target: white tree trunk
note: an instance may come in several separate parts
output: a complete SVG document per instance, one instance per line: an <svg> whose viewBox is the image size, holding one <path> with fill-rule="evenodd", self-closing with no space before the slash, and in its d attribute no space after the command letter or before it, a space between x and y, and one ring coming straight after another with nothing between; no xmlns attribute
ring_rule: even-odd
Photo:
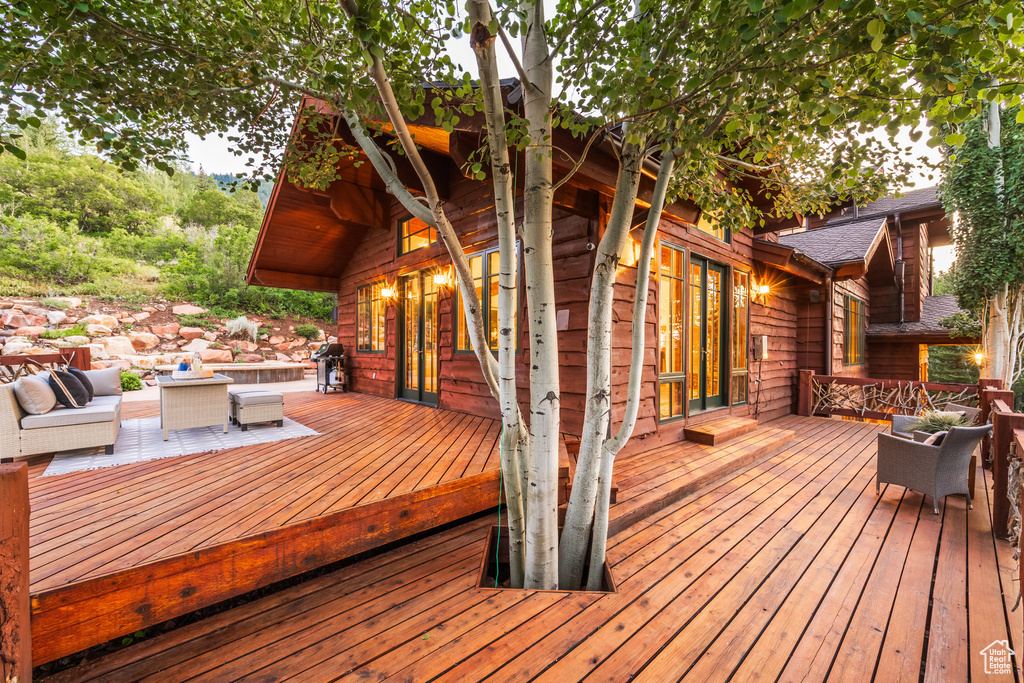
<svg viewBox="0 0 1024 683"><path fill-rule="evenodd" d="M515 193L505 129L505 119L495 52L495 38L487 29L492 19L489 4L486 0L471 0L468 5L471 28L471 44L477 59L487 130L487 137L490 153L498 231L499 256L498 295L498 376L500 395L499 401L503 425L502 468L508 512L511 582L513 587L523 587L525 572L524 549L524 516L522 471L519 460L520 453L528 450L528 441L519 409L515 372L517 288L517 260L514 201Z"/></svg>
<svg viewBox="0 0 1024 683"><path fill-rule="evenodd" d="M611 350L614 286L621 254L628 240L645 154L634 145L625 145L620 153L620 165L611 212L598 248L590 295L587 352L587 378L585 414L579 454L560 547L560 584L566 589L576 589L581 585L583 568L590 539L598 484L598 472L602 449L608 436L611 406Z"/></svg>
<svg viewBox="0 0 1024 683"><path fill-rule="evenodd" d="M543 2L528 2L519 5L526 19L523 34L523 64L529 82L524 84L524 111L528 124L529 144L525 151L525 175L523 236L530 342L530 424L529 479L526 508L527 518L525 588L554 589L558 587L557 481L560 397L557 330L552 253L552 206L553 196L551 135L552 67L548 52Z"/></svg>

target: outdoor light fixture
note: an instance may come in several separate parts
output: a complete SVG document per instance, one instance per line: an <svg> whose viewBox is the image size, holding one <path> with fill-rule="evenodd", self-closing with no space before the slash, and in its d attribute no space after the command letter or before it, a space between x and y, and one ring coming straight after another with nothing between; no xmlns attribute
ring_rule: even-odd
<svg viewBox="0 0 1024 683"><path fill-rule="evenodd" d="M974 359L977 365L980 366L983 364L984 354L980 351L974 352Z"/></svg>
<svg viewBox="0 0 1024 683"><path fill-rule="evenodd" d="M451 277L448 269L440 269L433 275L433 281L436 286L444 288L450 286L451 282Z"/></svg>
<svg viewBox="0 0 1024 683"><path fill-rule="evenodd" d="M386 300L392 300L396 297L397 293L393 285L389 284L385 284L381 290L381 297Z"/></svg>
<svg viewBox="0 0 1024 683"><path fill-rule="evenodd" d="M757 288L756 292L758 296L767 296L770 292L770 285L765 283L757 284Z"/></svg>

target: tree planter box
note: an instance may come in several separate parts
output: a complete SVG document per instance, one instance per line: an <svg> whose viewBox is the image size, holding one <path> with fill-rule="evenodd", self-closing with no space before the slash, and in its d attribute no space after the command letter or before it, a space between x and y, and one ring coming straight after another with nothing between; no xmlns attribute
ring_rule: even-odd
<svg viewBox="0 0 1024 683"><path fill-rule="evenodd" d="M489 529L487 540L478 575L477 587L501 590L522 590L512 588L508 585L509 571L509 559L508 528L492 525ZM556 592L591 593L616 593L617 589L606 560L604 564L602 586L599 591L564 590L560 589ZM585 564L583 574L585 580L590 566ZM562 527L558 527L561 535Z"/></svg>

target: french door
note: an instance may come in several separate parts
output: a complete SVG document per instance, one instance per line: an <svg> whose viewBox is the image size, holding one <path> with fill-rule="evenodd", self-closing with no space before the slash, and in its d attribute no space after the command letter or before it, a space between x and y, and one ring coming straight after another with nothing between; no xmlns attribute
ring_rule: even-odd
<svg viewBox="0 0 1024 683"><path fill-rule="evenodd" d="M437 347L438 293L433 278L421 271L401 278L402 302L402 344L400 397L408 399L436 404L438 387L438 358Z"/></svg>
<svg viewBox="0 0 1024 683"><path fill-rule="evenodd" d="M695 412L726 405L728 398L729 377L726 336L728 321L725 310L725 300L727 268L697 256L691 255L689 266L689 299L688 303L689 351L690 365L688 387L689 412Z"/></svg>

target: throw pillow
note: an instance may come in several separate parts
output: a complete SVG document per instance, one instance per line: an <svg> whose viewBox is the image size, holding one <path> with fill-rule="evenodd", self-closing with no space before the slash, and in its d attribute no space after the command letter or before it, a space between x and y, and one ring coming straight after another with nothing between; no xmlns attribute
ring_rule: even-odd
<svg viewBox="0 0 1024 683"><path fill-rule="evenodd" d="M109 368L86 371L84 374L88 377L92 384L94 391L94 396L118 396L122 394L120 375L120 368L115 366Z"/></svg>
<svg viewBox="0 0 1024 683"><path fill-rule="evenodd" d="M935 445L937 446L941 444L947 432L943 431L932 434L922 443L929 445Z"/></svg>
<svg viewBox="0 0 1024 683"><path fill-rule="evenodd" d="M49 412L56 404L57 400L54 392L46 381L35 376L27 376L19 379L13 385L13 389L18 402L23 410L30 414L40 415Z"/></svg>
<svg viewBox="0 0 1024 683"><path fill-rule="evenodd" d="M63 371L52 371L50 375L49 384L60 404L68 408L84 408L88 401L88 393L83 384L73 374Z"/></svg>
<svg viewBox="0 0 1024 683"><path fill-rule="evenodd" d="M92 401L95 395L94 387L85 372L77 368L68 367L68 372L80 381L86 389L88 396L88 401Z"/></svg>

